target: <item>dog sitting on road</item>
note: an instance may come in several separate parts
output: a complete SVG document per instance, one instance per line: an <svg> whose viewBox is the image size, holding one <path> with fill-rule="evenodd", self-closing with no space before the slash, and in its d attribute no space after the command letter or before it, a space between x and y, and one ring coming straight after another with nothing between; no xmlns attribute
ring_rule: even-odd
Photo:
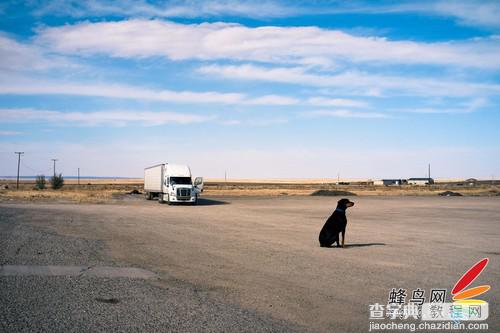
<svg viewBox="0 0 500 333"><path fill-rule="evenodd" d="M344 247L345 237L345 233L347 222L345 210L349 207L351 207L355 204L347 199L344 198L338 201L337 207L333 213L328 219L324 225L319 235L319 241L321 247L330 247L336 242L339 247ZM342 240L340 245L339 234L342 233Z"/></svg>

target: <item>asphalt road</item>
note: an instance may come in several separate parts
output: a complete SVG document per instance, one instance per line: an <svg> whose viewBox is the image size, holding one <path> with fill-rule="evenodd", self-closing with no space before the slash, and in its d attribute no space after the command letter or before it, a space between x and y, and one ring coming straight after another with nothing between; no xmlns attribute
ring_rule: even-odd
<svg viewBox="0 0 500 333"><path fill-rule="evenodd" d="M348 224L345 249L318 247L317 235L325 220L334 208L337 198L317 197L276 197L272 198L224 198L203 201L195 207L161 205L137 198L119 203L97 205L57 203L0 203L0 262L2 266L57 267L45 275L0 275L0 331L178 331L275 332L306 331L329 332L367 332L369 325L369 304L385 304L391 288L424 289L427 296L431 288L451 289L464 272L480 258L490 257L490 265L473 285L490 284L492 289L480 297L490 303L489 331L500 329L498 316L500 233L500 198L376 197L350 198L357 203L348 213ZM58 270L68 267L115 267L141 269L154 274L154 278L136 278L124 276L104 277L82 274L60 275Z"/></svg>

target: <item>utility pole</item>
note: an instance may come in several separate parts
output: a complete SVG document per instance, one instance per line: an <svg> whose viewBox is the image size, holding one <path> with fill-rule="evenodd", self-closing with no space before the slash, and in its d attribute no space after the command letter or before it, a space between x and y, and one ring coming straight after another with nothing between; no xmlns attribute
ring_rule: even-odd
<svg viewBox="0 0 500 333"><path fill-rule="evenodd" d="M428 178L430 182L431 176L431 165L429 162L428 167Z"/></svg>
<svg viewBox="0 0 500 333"><path fill-rule="evenodd" d="M78 168L78 185L80 185L80 168Z"/></svg>
<svg viewBox="0 0 500 333"><path fill-rule="evenodd" d="M22 154L23 156L24 152L15 152L15 154L18 154L18 159L17 176L16 189L19 189L19 181L20 165L20 158Z"/></svg>
<svg viewBox="0 0 500 333"><path fill-rule="evenodd" d="M53 162L53 174L55 178L56 175L56 163L57 159L51 159Z"/></svg>
<svg viewBox="0 0 500 333"><path fill-rule="evenodd" d="M227 171L225 171L225 175L224 180L225 178L225 183L227 183Z"/></svg>

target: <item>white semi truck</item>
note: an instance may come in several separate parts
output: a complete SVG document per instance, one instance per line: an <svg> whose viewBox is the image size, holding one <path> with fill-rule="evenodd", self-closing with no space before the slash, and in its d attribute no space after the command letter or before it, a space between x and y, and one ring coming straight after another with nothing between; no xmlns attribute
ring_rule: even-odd
<svg viewBox="0 0 500 333"><path fill-rule="evenodd" d="M168 204L175 203L185 203L196 204L198 199L199 194L203 191L203 178L197 177L193 184L190 167L186 165L178 165L165 163L145 168L144 173L144 189L146 197L149 201L156 197L160 203L167 202Z"/></svg>

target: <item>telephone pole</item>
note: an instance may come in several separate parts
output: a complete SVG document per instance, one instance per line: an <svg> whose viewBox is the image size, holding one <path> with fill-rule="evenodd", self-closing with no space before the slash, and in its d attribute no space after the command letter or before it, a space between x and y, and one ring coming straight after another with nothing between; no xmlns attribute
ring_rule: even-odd
<svg viewBox="0 0 500 333"><path fill-rule="evenodd" d="M428 178L430 182L431 176L431 165L429 162L428 167Z"/></svg>
<svg viewBox="0 0 500 333"><path fill-rule="evenodd" d="M19 181L20 165L20 158L22 154L23 156L24 152L15 152L15 154L18 154L18 159L17 176L16 189L19 189Z"/></svg>
<svg viewBox="0 0 500 333"><path fill-rule="evenodd" d="M53 162L53 174L55 178L56 175L56 163L57 159L51 159Z"/></svg>
<svg viewBox="0 0 500 333"><path fill-rule="evenodd" d="M78 185L80 185L80 168L78 168Z"/></svg>

